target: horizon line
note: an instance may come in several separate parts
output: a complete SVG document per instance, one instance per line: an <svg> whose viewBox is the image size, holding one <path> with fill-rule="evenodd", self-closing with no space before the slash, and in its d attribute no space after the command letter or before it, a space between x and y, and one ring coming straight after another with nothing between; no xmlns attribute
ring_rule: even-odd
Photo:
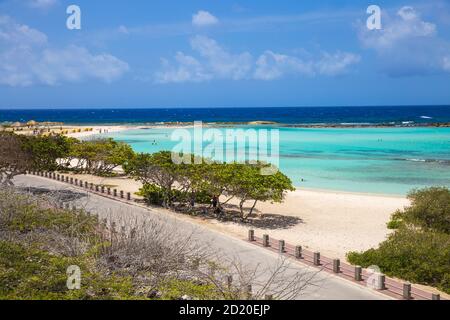
<svg viewBox="0 0 450 320"><path fill-rule="evenodd" d="M403 104L393 105L386 104L382 105L341 105L329 106L331 105L323 106L318 105L316 106L238 106L209 106L207 107L191 106L182 107L184 106L158 107L142 107L138 106L134 107L30 107L4 108L0 107L0 111L21 111L44 110L93 110L91 109L100 110L114 110L137 109L150 109L155 110L178 109L252 109L261 109L294 108L375 108L398 107L450 107L450 104L416 104L418 105L410 104Z"/></svg>

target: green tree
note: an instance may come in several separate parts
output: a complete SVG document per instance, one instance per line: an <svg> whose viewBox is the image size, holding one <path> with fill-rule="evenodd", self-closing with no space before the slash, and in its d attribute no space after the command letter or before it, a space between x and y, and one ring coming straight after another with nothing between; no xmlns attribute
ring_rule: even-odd
<svg viewBox="0 0 450 320"><path fill-rule="evenodd" d="M163 204L165 207L169 207L173 204L174 191L173 193L174 186L177 180L180 179L180 172L183 165L175 164L172 160L172 153L168 151L164 151L152 154L147 154L145 153L134 155L125 167L125 172L145 185L154 185L160 188L160 190L163 200Z"/></svg>
<svg viewBox="0 0 450 320"><path fill-rule="evenodd" d="M445 233L450 234L450 190L445 187L432 187L427 189L415 190L409 193L408 198L411 202L411 205L402 210L397 211L393 216L393 221L397 223L397 225L403 223L410 224L424 229L425 230L434 230Z"/></svg>
<svg viewBox="0 0 450 320"><path fill-rule="evenodd" d="M56 136L33 136L23 137L24 143L23 143L25 150L29 151L33 157L34 167L37 170L43 170L52 171L59 168L58 160L67 158L69 155L71 150L71 146L74 142L74 139L68 138L61 135Z"/></svg>
<svg viewBox="0 0 450 320"><path fill-rule="evenodd" d="M12 179L16 176L24 173L33 168L33 158L31 152L30 152L24 148L24 144L23 137L12 133L4 132L0 132L0 185L4 186L7 185L12 185Z"/></svg>
<svg viewBox="0 0 450 320"><path fill-rule="evenodd" d="M231 164L232 168L232 176L229 188L229 193L240 199L239 204L241 220L245 221L253 212L259 200L263 202L269 201L278 203L282 202L287 191L293 191L295 190L290 179L280 171L276 171L276 173L269 175L262 174L262 170L270 167L270 164L256 163L258 164ZM246 210L244 206L248 200L252 203L249 210Z"/></svg>
<svg viewBox="0 0 450 320"><path fill-rule="evenodd" d="M117 142L112 139L99 139L97 140L85 141L75 144L72 149L71 157L78 159L78 164L76 165L76 169L81 170L85 170L89 173L100 175L108 175L113 173L113 170L119 166L126 166L128 161L133 158L134 154L133 150L128 144Z"/></svg>

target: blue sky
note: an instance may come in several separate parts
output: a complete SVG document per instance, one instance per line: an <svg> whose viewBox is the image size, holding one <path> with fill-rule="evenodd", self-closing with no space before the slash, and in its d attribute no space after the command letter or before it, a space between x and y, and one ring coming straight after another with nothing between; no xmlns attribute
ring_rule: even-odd
<svg viewBox="0 0 450 320"><path fill-rule="evenodd" d="M67 107L237 107L384 105L450 104L450 1L437 0L419 1L361 1L357 0L331 1L233 1L164 1L0 0L0 108ZM382 30L367 30L367 6L376 3L382 10ZM68 30L66 26L66 7L76 3L81 9L81 30Z"/></svg>

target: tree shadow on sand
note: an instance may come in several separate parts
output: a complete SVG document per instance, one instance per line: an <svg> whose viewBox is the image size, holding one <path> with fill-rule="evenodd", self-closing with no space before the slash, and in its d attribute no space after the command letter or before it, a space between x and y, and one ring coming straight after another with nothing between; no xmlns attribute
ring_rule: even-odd
<svg viewBox="0 0 450 320"><path fill-rule="evenodd" d="M78 200L86 197L87 195L84 193L66 189L57 190L53 190L45 188L33 187L22 187L17 189L21 192L28 193L37 196L43 196L57 200L63 202L70 202Z"/></svg>
<svg viewBox="0 0 450 320"><path fill-rule="evenodd" d="M224 212L220 214L214 212L211 207L202 206L194 208L189 208L181 206L176 208L177 212L196 216L204 219L221 221L222 222L232 222L242 226L273 230L282 229L287 229L304 222L301 218L276 214L262 214L256 209L253 214L246 219L246 222L241 220L239 208L235 205L228 204L223 208Z"/></svg>

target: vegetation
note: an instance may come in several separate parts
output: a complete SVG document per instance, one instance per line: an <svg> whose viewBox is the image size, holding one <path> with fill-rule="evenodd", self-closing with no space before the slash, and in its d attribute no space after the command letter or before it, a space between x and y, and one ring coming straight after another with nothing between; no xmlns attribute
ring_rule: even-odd
<svg viewBox="0 0 450 320"><path fill-rule="evenodd" d="M351 263L367 267L371 265L378 265L384 273L413 282L435 286L450 294L450 190L441 186L420 190L415 190L408 195L411 205L403 210L397 211L388 226L397 230L376 249L371 249L362 253L352 252L348 254L348 259Z"/></svg>
<svg viewBox="0 0 450 320"><path fill-rule="evenodd" d="M74 143L73 142L70 152L66 155L72 159L77 159L77 163L74 169L101 176L109 175L112 174L115 168L126 165L128 160L133 157L134 153L132 149L128 144L117 142L112 139L99 139Z"/></svg>
<svg viewBox="0 0 450 320"><path fill-rule="evenodd" d="M135 154L129 145L109 139L99 139L82 141L58 135L54 136L20 136L13 133L1 132L0 137L0 183L10 185L13 177L29 170L43 170L47 171L62 170L69 170L103 176L111 176L120 165L128 175L143 183L140 193L150 204L173 208L175 204L193 209L196 204L210 204L216 213L224 214L223 205L234 199L238 199L240 220L246 221L253 213L255 207L259 201L281 202L286 192L294 189L289 178L277 170L271 175L261 174L271 165L262 163L218 163L208 159L197 159L192 155L184 155L184 159L190 159L192 164L178 164L173 161L171 152L165 151L152 154ZM250 202L250 208L245 206Z"/></svg>
<svg viewBox="0 0 450 320"><path fill-rule="evenodd" d="M58 159L67 158L71 150L71 146L77 141L75 139L71 139L60 135L55 136L23 136L22 138L23 148L29 152L32 158L34 170L38 170L51 171L59 169Z"/></svg>
<svg viewBox="0 0 450 320"><path fill-rule="evenodd" d="M0 186L12 185L12 179L16 176L24 173L28 170L33 167L33 161L31 153L23 148L23 137L14 134L2 131L0 134Z"/></svg>
<svg viewBox="0 0 450 320"><path fill-rule="evenodd" d="M111 139L99 139L87 141L81 141L60 135L46 136L25 136L7 132L0 132L0 166L2 174L2 181L6 181L10 182L13 176L24 173L27 170L42 170L46 171L65 170L69 170L80 171L101 176L112 175L114 171L117 167L126 165L127 161L133 157L134 153L132 149L128 144L117 142ZM72 160L76 160L76 164L72 166Z"/></svg>
<svg viewBox="0 0 450 320"><path fill-rule="evenodd" d="M223 211L219 202L220 197L226 198L226 202L233 198L239 199L240 218L243 222L251 215L258 201L264 201L281 202L284 198L286 192L294 189L289 178L278 171L272 175L262 175L260 171L271 165L260 163L253 164L247 163L243 164L235 163L215 163L202 158L201 164L195 164L192 155L186 155L192 159L191 164L175 164L172 160L172 154L167 151L151 154L138 154L125 166L126 172L144 184L140 194L146 198L149 203L171 207L176 202L193 207L197 203L212 203L216 210ZM252 202L250 209L246 210L244 205L248 201Z"/></svg>
<svg viewBox="0 0 450 320"><path fill-rule="evenodd" d="M450 190L443 187L431 187L431 188L420 190L415 190L410 193L408 197L412 205L404 210L398 211L394 214L392 220L397 222L400 224L407 224L419 227L425 231L435 231L450 234Z"/></svg>
<svg viewBox="0 0 450 320"><path fill-rule="evenodd" d="M276 298L290 299L296 296L313 281L314 274L289 274L289 282L284 275L288 268L284 260L272 271L244 267L236 260L229 261L195 240L192 234L180 231L176 228L153 219L139 225L134 216L127 220L122 217L120 229L112 221L100 220L82 210L62 210L52 205L60 201L58 193L42 197L23 194L12 188L2 188L0 192L0 299L55 299L59 300L84 299L97 300L116 299L262 299L269 291ZM81 273L81 285L79 289L68 290L68 266L79 266ZM249 295L246 289L251 282L254 286L253 294ZM234 279L232 283L226 280L231 273ZM262 274L266 280L260 280Z"/></svg>

